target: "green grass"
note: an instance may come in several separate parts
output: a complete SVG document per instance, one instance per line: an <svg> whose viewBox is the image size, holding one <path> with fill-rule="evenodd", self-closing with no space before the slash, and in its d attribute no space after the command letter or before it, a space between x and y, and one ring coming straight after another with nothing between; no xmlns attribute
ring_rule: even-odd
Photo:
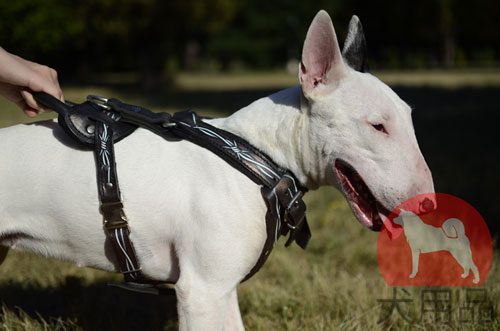
<svg viewBox="0 0 500 331"><path fill-rule="evenodd" d="M295 245L286 249L282 238L260 272L239 287L240 307L247 330L442 330L500 330L500 320L496 317L492 324L458 324L458 307L463 304L464 288L451 288L454 298L458 298L454 304L453 323L448 326L431 322L413 325L406 322L394 311L391 318L383 324L376 323L383 315L382 307L376 299L391 298L392 288L385 284L378 270L376 258L377 234L364 229L353 217L348 207L337 192L332 189L322 189L308 194L309 221L312 226L313 238L309 248L305 252ZM72 264L50 260L28 253L10 252L0 271L0 299L3 303L0 330L176 330L175 297L158 297L131 293L105 286L109 282L121 282L121 276L89 269L80 269ZM486 283L482 287L488 290L489 303L497 316L500 311L500 271L496 256ZM415 303L402 308L410 310L410 316L417 316L420 310L420 287L414 288L406 287Z"/></svg>
<svg viewBox="0 0 500 331"><path fill-rule="evenodd" d="M383 323L376 323L382 317L382 306L376 300L392 297L392 288L386 285L378 269L376 257L377 233L368 231L357 222L339 193L329 187L307 193L308 217L313 235L309 248L304 252L295 245L285 249L282 238L263 268L251 279L239 287L240 306L246 328L254 330L500 330L500 278L499 257L496 251L488 278L482 287L488 291L488 305L492 307L495 317L493 323L458 323L458 307L464 304L464 288L451 288L453 300L453 321L449 326L428 321L418 324L408 324L394 311L390 319ZM172 296L158 297L131 293L105 285L110 282L121 282L121 276L91 269L80 269L71 264L47 259L31 254L11 251L0 268L0 330L175 330L177 326L175 300ZM430 165L440 191L453 193L463 197L459 192L476 192L478 185L484 195L477 205L486 200L491 209L480 210L487 221L498 212L498 195L490 182L495 183L485 170L477 171L471 161L461 158L462 149L454 146L466 133L478 136L482 146L497 140L485 122L476 128L471 115L479 112L493 116L497 109L499 71L492 70L482 82L477 71L459 72L381 73L381 78L399 86L399 90L412 105L417 105L414 117L417 134L425 132L419 139L422 150ZM175 88L158 94L140 92L128 86L111 85L64 87L65 98L80 103L88 93L117 97L127 102L139 104L160 111L176 111L192 106L206 115L225 115L257 98L280 88L295 85L296 77L281 74L256 74L234 75L183 74L179 78ZM28 121L20 111L0 98L0 127ZM414 302L405 307L414 318L419 312L421 287L405 287ZM498 154L485 154L480 146L473 150L474 158L498 165ZM47 113L36 120L55 116ZM443 127L444 118L449 124Z"/></svg>

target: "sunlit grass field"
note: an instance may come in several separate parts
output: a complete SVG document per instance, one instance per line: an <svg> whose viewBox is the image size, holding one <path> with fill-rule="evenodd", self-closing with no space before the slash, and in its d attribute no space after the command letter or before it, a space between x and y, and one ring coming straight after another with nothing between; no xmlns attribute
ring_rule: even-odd
<svg viewBox="0 0 500 331"><path fill-rule="evenodd" d="M331 187L307 193L308 217L313 236L309 247L305 252L295 245L285 249L283 237L264 266L254 277L239 287L240 308L247 330L500 330L500 270L498 253L495 252L489 276L481 288L487 290L487 298L482 306L491 308L493 319L481 324L477 313L473 321L460 322L459 308L465 304L465 289L457 287L441 288L452 290L452 315L450 324L432 320L430 313L419 323L407 323L395 309L386 321L379 323L386 313L387 305L383 305L376 300L392 298L393 288L386 285L378 269L376 251L378 233L371 232L358 223L340 194ZM132 293L105 285L111 282L121 282L121 276L90 269L80 269L71 264L47 259L32 254L10 251L5 261L0 267L0 330L177 330L175 296L154 296ZM210 116L226 115L256 98L281 88L296 85L296 77L281 73L275 74L206 75L182 74L176 82L176 87L162 95L141 92L130 88L103 84L88 86L63 86L66 99L82 103L87 93L120 98L124 101L141 105L157 111L176 111L192 106L202 114ZM380 77L392 84L417 88L437 86L452 89L474 86L500 87L500 72L494 71L481 81L481 71L469 72L437 72L425 73L382 72ZM399 288L401 297L414 299L412 303L400 305L402 314L416 320L421 312L421 287ZM0 128L27 121L20 111L0 98ZM53 113L38 116L36 120L54 117ZM428 120L430 115L424 115L420 122ZM101 220L96 220L96 226L100 226ZM442 176L434 179L439 183Z"/></svg>

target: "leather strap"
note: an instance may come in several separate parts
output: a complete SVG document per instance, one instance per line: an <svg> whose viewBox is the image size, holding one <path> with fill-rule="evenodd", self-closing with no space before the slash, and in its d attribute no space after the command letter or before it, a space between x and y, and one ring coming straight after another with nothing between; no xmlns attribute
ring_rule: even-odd
<svg viewBox="0 0 500 331"><path fill-rule="evenodd" d="M75 104L71 102L64 103L50 95L43 92L32 92L36 101L53 110L58 113L58 122L65 132L83 147L89 149L93 149L95 142L95 130L96 120L105 123L113 129L113 139L114 143L118 142L132 133L138 126L124 121L120 121L120 116L117 112L99 107L98 104L89 101L79 104Z"/></svg>
<svg viewBox="0 0 500 331"><path fill-rule="evenodd" d="M183 139L185 139L210 150L239 170L256 183L268 187L273 187L283 175L285 171L277 166L268 157L246 141L240 137L228 132L215 127L205 122L195 113L191 111L182 111L174 114L172 121L178 125L172 130L175 135Z"/></svg>
<svg viewBox="0 0 500 331"><path fill-rule="evenodd" d="M118 100L89 96L90 101L79 105L64 103L42 92L34 93L35 99L46 106L59 112L59 123L70 136L88 146L94 146L96 160L98 188L101 205L100 209L104 218L104 227L113 245L120 268L127 282L155 283L144 279L129 235L128 223L124 213L119 190L113 148L113 143L127 136L139 126L146 128L168 140L185 139L210 150L247 176L257 184L262 186L261 193L267 207L266 220L267 238L257 263L246 276L243 281L249 278L261 268L280 236L290 234L285 246L289 246L294 241L305 250L311 236L305 215L306 207L302 198L307 189L301 186L292 173L279 167L266 155L242 138L224 130L219 129L205 122L195 113L191 111L178 112L171 117L168 113L155 113L143 108L122 103ZM95 125L95 137L89 137L88 132L83 132L81 122L85 125Z"/></svg>
<svg viewBox="0 0 500 331"><path fill-rule="evenodd" d="M104 219L104 228L113 247L122 274L127 282L141 280L142 276L133 245L129 237L130 231L128 225L127 219L124 212L117 178L113 144L113 130L109 125L97 120L95 134L95 155L98 193L100 201L100 210Z"/></svg>
<svg viewBox="0 0 500 331"><path fill-rule="evenodd" d="M306 249L311 236L305 215L306 206L302 198L307 189L300 186L294 175L288 171L279 167L266 155L242 138L224 130L219 129L205 122L195 113L191 111L175 113L171 120L178 125L172 130L175 135L209 149L258 184L263 186L261 192L268 210L266 214L266 228L267 238L260 256L256 264L242 281L247 280L262 267L279 237L290 232L290 235L285 245L289 246L294 240L301 248Z"/></svg>

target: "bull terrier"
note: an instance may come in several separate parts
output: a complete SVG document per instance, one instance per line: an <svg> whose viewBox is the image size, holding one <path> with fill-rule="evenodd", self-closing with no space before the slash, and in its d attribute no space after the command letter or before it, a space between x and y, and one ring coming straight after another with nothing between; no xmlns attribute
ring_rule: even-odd
<svg viewBox="0 0 500 331"><path fill-rule="evenodd" d="M210 120L210 124L240 136L271 157L280 167L290 170L305 188L315 189L323 185L333 185L342 192L360 223L377 231L392 209L411 196L434 191L431 174L418 146L412 122L410 107L385 84L367 71L364 33L356 15L350 22L348 35L341 52L331 19L325 11L320 11L314 18L305 39L299 71L299 85L257 100L228 117ZM144 275L151 279L175 283L180 330L244 330L238 305L236 287L255 264L266 239L265 215L267 210L258 185L211 152L187 141L169 142L144 129L139 130L115 146L122 196L130 222L131 236ZM97 198L93 151L80 151L53 120L29 125L17 125L0 130L0 246L33 251L49 257L70 261L79 265L117 272L117 264L107 245Z"/></svg>

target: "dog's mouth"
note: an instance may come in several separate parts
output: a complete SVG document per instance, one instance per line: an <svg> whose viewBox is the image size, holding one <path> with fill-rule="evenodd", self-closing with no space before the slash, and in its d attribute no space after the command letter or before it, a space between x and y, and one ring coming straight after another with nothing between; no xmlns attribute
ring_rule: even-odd
<svg viewBox="0 0 500 331"><path fill-rule="evenodd" d="M391 212L380 203L375 197L357 171L351 166L343 160L337 159L335 162L334 167L337 177L340 183L341 189L349 203L350 206L359 222L368 228L374 231L380 231L383 224L383 220L389 216Z"/></svg>

